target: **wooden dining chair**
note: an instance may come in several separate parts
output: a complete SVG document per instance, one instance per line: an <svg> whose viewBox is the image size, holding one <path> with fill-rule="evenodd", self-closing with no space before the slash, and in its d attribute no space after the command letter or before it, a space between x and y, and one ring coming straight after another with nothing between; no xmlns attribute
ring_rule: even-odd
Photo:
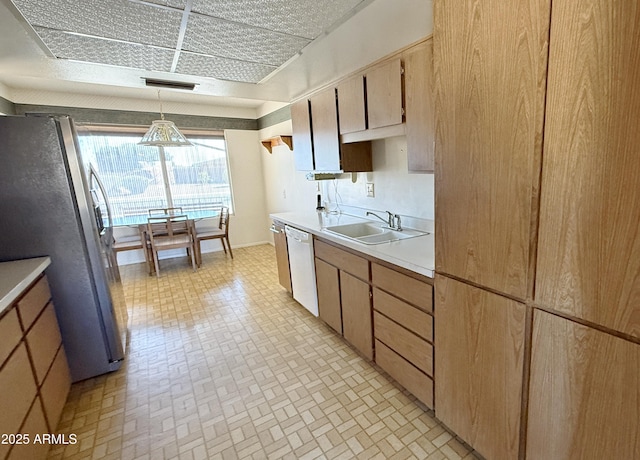
<svg viewBox="0 0 640 460"><path fill-rule="evenodd" d="M194 272L196 269L196 257L193 230L193 221L188 219L187 215L175 215L177 216L153 217L148 218L147 228L156 276L159 276L159 271L158 252L164 250L186 248L191 258L191 262Z"/></svg>
<svg viewBox="0 0 640 460"><path fill-rule="evenodd" d="M229 207L223 206L220 211L218 224L218 228L211 229L207 228L196 229L195 234L195 246L198 266L201 266L202 261L201 242L204 240L220 239L225 254L227 254L227 250L233 260L233 255L228 236L229 232Z"/></svg>

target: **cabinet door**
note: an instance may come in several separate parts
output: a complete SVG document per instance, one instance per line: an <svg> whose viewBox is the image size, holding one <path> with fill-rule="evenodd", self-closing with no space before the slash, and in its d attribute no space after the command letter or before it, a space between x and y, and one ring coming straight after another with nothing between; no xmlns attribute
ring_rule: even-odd
<svg viewBox="0 0 640 460"><path fill-rule="evenodd" d="M366 75L367 110L368 118L368 128L378 128L403 123L402 76L402 65L399 57L385 64L376 67L368 71Z"/></svg>
<svg viewBox="0 0 640 460"><path fill-rule="evenodd" d="M358 76L342 81L337 86L338 109L339 127L340 134L362 131L366 129L365 106L365 92L363 75Z"/></svg>
<svg viewBox="0 0 640 460"><path fill-rule="evenodd" d="M373 359L373 346L372 313L370 297L370 289L367 283L341 270L340 275L340 292L342 307L343 325L343 329L344 338L353 345L366 357L371 360Z"/></svg>
<svg viewBox="0 0 640 460"><path fill-rule="evenodd" d="M551 46L542 178L536 303L640 338L640 233L637 226L640 221L640 132L637 128L640 103L639 69L640 61L640 35L636 29L640 18L636 2L596 1L553 2L551 41L562 46Z"/></svg>
<svg viewBox="0 0 640 460"><path fill-rule="evenodd" d="M305 98L292 104L291 105L291 115L292 131L294 146L294 161L296 170L301 171L312 171L314 168L311 130L310 106L308 99Z"/></svg>
<svg viewBox="0 0 640 460"><path fill-rule="evenodd" d="M409 50L404 56L405 68L405 89L406 127L408 170L415 172L434 170L434 157L435 125L433 92L434 88L433 79L433 44L431 38L427 42Z"/></svg>
<svg viewBox="0 0 640 460"><path fill-rule="evenodd" d="M316 258L315 263L318 303L319 317L340 334L343 334L339 274L338 269L327 263L321 260Z"/></svg>
<svg viewBox="0 0 640 460"><path fill-rule="evenodd" d="M435 282L436 307L435 312L435 394L436 416L446 425L488 459L518 459L519 452L526 307L515 301L445 277L437 275Z"/></svg>
<svg viewBox="0 0 640 460"><path fill-rule="evenodd" d="M538 181L540 164L550 6L550 0L490 0L479 2L456 0L434 0L434 47L436 138L435 202L436 212L436 271L464 279L520 299L525 299L532 290L532 274L530 268L536 218Z"/></svg>
<svg viewBox="0 0 640 460"><path fill-rule="evenodd" d="M273 226L274 236L273 234L277 265L279 282L290 294L292 291L288 251L286 236L284 232L284 225L278 222L274 222Z"/></svg>
<svg viewBox="0 0 640 460"><path fill-rule="evenodd" d="M314 95L310 98L311 110L312 133L314 154L315 171L341 171L339 134L338 132L337 105L334 88L329 88Z"/></svg>
<svg viewBox="0 0 640 460"><path fill-rule="evenodd" d="M541 311L535 310L533 328L527 447L527 458L534 459L636 459L640 458L640 392L640 345L622 339Z"/></svg>

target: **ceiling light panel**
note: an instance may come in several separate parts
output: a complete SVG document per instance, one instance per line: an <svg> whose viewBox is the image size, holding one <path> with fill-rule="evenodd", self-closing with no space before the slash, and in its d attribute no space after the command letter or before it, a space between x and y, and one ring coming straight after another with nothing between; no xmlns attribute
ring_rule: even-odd
<svg viewBox="0 0 640 460"><path fill-rule="evenodd" d="M13 2L31 25L95 36L165 47L175 47L177 40L182 16L181 12L164 9L131 2L127 0L66 0L52 1L30 0L13 0Z"/></svg>
<svg viewBox="0 0 640 460"><path fill-rule="evenodd" d="M56 57L66 59L118 66L144 69L151 71L170 71L175 51L149 46L96 38L73 34L36 27L36 31Z"/></svg>
<svg viewBox="0 0 640 460"><path fill-rule="evenodd" d="M313 40L364 0L254 0L194 0L192 11L241 23L262 27L289 34Z"/></svg>
<svg viewBox="0 0 640 460"><path fill-rule="evenodd" d="M230 22L196 14L190 14L182 49L199 53L270 65L278 66L285 62L310 42L306 39Z"/></svg>
<svg viewBox="0 0 640 460"><path fill-rule="evenodd" d="M217 57L209 56L186 52L181 52L176 72L181 74L194 75L205 77L218 79L251 83L257 83L276 69L276 67L255 63L239 61Z"/></svg>

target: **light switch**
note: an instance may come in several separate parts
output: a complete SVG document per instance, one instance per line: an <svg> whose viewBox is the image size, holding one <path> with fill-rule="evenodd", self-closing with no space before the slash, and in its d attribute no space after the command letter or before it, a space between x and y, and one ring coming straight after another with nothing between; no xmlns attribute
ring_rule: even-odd
<svg viewBox="0 0 640 460"><path fill-rule="evenodd" d="M372 183L366 183L366 196L369 197L374 197L374 184Z"/></svg>

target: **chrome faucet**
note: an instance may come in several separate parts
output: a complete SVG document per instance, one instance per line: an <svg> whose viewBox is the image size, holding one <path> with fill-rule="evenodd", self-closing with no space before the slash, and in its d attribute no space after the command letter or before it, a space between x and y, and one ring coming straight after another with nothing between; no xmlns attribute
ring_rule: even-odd
<svg viewBox="0 0 640 460"><path fill-rule="evenodd" d="M399 231L402 231L400 215L391 213L390 211L385 211L388 215L387 219L382 218L377 214L373 212L367 211L366 216L372 215L382 221L386 223L388 228Z"/></svg>
<svg viewBox="0 0 640 460"><path fill-rule="evenodd" d="M395 228L397 231L401 231L403 230L401 224L401 218L399 214L395 214L394 216L395 220Z"/></svg>

